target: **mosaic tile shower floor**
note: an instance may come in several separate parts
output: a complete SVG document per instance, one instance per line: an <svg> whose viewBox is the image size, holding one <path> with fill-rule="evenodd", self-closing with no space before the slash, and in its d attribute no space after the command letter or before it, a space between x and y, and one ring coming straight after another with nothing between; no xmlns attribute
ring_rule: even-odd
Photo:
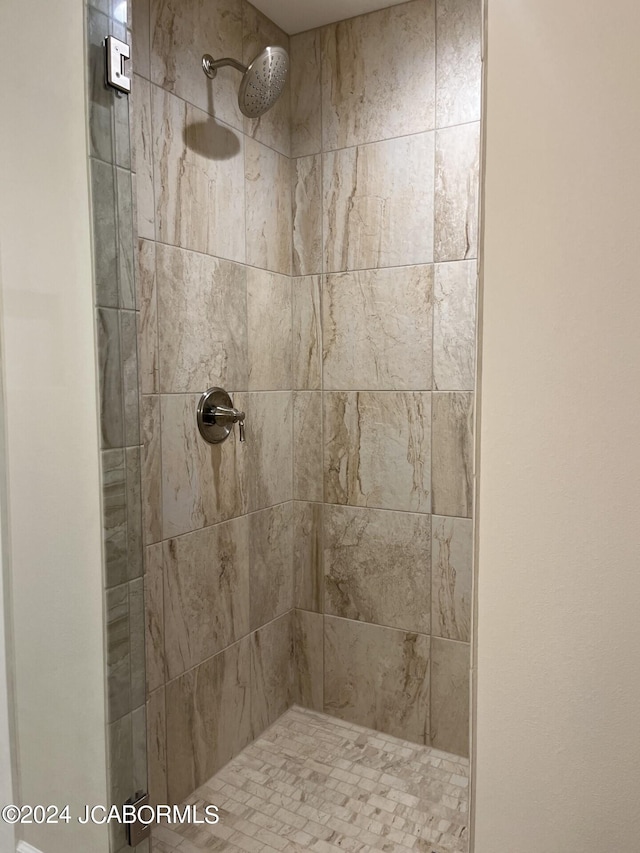
<svg viewBox="0 0 640 853"><path fill-rule="evenodd" d="M392 853L466 853L469 760L357 726L325 715L294 707L184 802L197 805L199 816L207 803L219 806L220 822L214 826L159 826L154 829L152 853L197 853L201 851L235 851L274 853L278 851L317 851L323 853L338 851L388 851Z"/></svg>

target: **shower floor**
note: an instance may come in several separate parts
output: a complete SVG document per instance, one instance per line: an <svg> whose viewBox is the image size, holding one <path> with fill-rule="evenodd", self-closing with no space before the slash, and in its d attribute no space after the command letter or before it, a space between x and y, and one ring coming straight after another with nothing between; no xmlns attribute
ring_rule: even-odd
<svg viewBox="0 0 640 853"><path fill-rule="evenodd" d="M295 706L184 802L197 805L199 817L208 803L219 807L220 822L214 826L157 826L153 832L152 853L196 853L200 851L317 851L323 853L338 851L371 851L443 853L464 853L467 849L468 780L469 762L463 758L415 744Z"/></svg>

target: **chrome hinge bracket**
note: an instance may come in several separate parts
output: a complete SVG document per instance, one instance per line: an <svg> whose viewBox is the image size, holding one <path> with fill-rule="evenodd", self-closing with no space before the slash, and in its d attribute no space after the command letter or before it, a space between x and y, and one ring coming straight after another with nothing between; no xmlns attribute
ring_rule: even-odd
<svg viewBox="0 0 640 853"><path fill-rule="evenodd" d="M125 42L121 41L113 36L109 36L105 39L106 65L106 83L107 85L127 94L131 92L131 78L125 74L125 63L131 56L131 47Z"/></svg>

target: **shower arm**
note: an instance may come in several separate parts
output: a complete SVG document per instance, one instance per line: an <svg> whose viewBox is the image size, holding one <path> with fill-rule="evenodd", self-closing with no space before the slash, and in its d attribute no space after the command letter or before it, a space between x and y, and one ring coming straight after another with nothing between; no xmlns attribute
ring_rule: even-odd
<svg viewBox="0 0 640 853"><path fill-rule="evenodd" d="M233 67L237 70L244 74L247 70L247 66L232 58L227 57L216 60L209 54L205 54L202 59L202 65L204 72L208 77L213 78L216 76L218 68L229 66Z"/></svg>

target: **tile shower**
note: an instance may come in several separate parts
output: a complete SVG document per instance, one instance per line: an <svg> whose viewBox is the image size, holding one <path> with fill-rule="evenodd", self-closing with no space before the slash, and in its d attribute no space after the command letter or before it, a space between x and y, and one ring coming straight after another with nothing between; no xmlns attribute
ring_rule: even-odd
<svg viewBox="0 0 640 853"><path fill-rule="evenodd" d="M296 704L393 737L468 756L472 527L472 446L480 99L480 3L476 0L416 0L289 37L245 0L132 0L133 88L130 100L131 159L121 165L110 155L110 176L125 172L134 189L136 299L112 302L119 319L121 411L138 409L130 387L133 361L123 355L131 318L138 324L139 432L120 441L105 465L105 488L120 488L115 503L120 513L134 513L141 488L146 664L147 783L152 803L181 802ZM291 55L290 82L276 106L257 121L243 117L236 104L237 72L225 67L212 82L200 70L202 53L249 60L266 44L283 44ZM200 394L212 385L224 386L247 415L247 441L207 446L197 432L195 413ZM108 679L118 702L118 670L140 689L132 664L142 645L129 615L109 635L121 638ZM123 556L124 575L112 583L132 607L140 607L140 575ZM103 328L102 362L111 364L115 326ZM128 118L114 111L113 137L125 136ZM130 280L116 267L102 273L105 281ZM97 259L110 254L98 251L104 216L94 224ZM106 25L98 7L89 14Z"/></svg>

